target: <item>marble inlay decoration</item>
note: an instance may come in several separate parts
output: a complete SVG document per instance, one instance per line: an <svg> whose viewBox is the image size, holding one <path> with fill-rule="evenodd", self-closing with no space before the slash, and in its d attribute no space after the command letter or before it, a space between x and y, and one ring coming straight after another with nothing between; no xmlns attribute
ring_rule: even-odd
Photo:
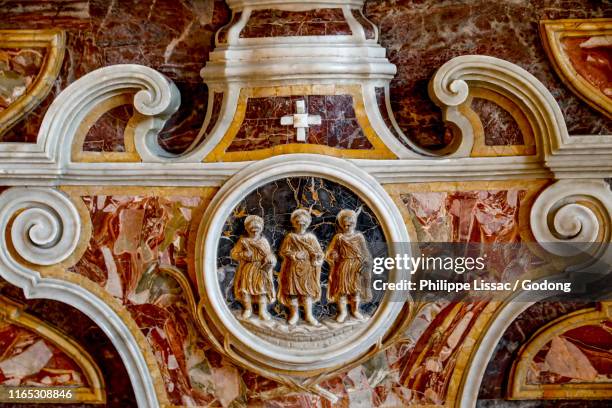
<svg viewBox="0 0 612 408"><path fill-rule="evenodd" d="M105 403L104 382L100 371L91 356L71 339L50 325L24 312L22 306L0 295L0 402L9 402L7 391L13 387L54 387L71 390L73 394L70 400L82 403ZM55 402L52 398L48 402Z"/></svg>
<svg viewBox="0 0 612 408"><path fill-rule="evenodd" d="M556 336L548 343L534 356L532 365L527 374L527 384L553 384L594 382L595 383L612 383L612 353L610 349L612 345L612 320L603 321L598 325L589 325L570 330L559 336Z"/></svg>
<svg viewBox="0 0 612 408"><path fill-rule="evenodd" d="M191 294L187 280L191 221L199 214L209 192L201 195L183 196L160 196L100 195L84 196L82 200L90 213L95 226L92 232L92 238L81 260L70 271L86 277L99 285L112 297L120 300L152 349L170 399L173 403L179 405L189 401L197 405L209 404L214 398L210 393L211 379L204 381L210 369L204 351L210 348L200 334L194 315L193 301L189 302Z"/></svg>
<svg viewBox="0 0 612 408"><path fill-rule="evenodd" d="M550 270L574 260L552 244L588 241L594 264L571 265L573 271L611 264L612 214L611 19L592 20L608 12L605 6L584 0L552 1L244 0L145 1L9 0L0 4L0 347L0 394L7 387L50 385L78 390L77 403L127 407L316 408L466 407L554 405L553 399L570 400L569 407L594 408L612 397L612 305L597 299L578 306L530 309L541 316L523 327L524 311L548 298L548 291L529 292L518 280L557 279ZM408 285L440 277L437 266L419 264L440 245L486 260L481 268L444 267L452 282L517 283L511 293L476 293L482 288L459 294ZM585 20L545 21L541 19L578 16ZM560 262L549 266L547 250ZM515 338L504 337L510 326Z"/></svg>
<svg viewBox="0 0 612 408"><path fill-rule="evenodd" d="M0 358L0 386L34 386L43 387L47 386L64 387L87 387L86 380L79 366L56 347L43 339L38 335L13 324L2 322L0 326L0 345L3 351L2 358Z"/></svg>
<svg viewBox="0 0 612 408"><path fill-rule="evenodd" d="M58 75L63 62L66 38L64 32L58 29L42 30L0 30L0 141L13 141L11 136L3 137L17 122L40 104L51 90L53 83ZM35 140L26 140L30 142L35 142Z"/></svg>
<svg viewBox="0 0 612 408"><path fill-rule="evenodd" d="M591 37L584 37L566 38L562 40L563 47L577 73L609 98L612 98L612 38L609 36L595 36Z"/></svg>
<svg viewBox="0 0 612 408"><path fill-rule="evenodd" d="M525 191L521 190L497 191L428 192L416 192L401 195L402 199L409 210L415 227L419 242L481 242L485 243L502 242L517 242L520 238L518 221L520 202L525 196Z"/></svg>
<svg viewBox="0 0 612 408"><path fill-rule="evenodd" d="M216 34L216 40L218 44L227 43L229 30L231 28L241 19L242 15L242 11L237 11L232 13L231 20L225 25L218 30Z"/></svg>
<svg viewBox="0 0 612 408"><path fill-rule="evenodd" d="M310 115L317 115L322 118L321 125L311 125L307 130L307 142L311 144L322 145L343 149L373 149L372 144L365 136L353 110L353 99L351 95L305 95L301 96L262 98L248 98L244 121L234 140L227 150L229 152L247 151L263 149L297 142L296 131L292 126L281 125L281 117L293 115L296 101L304 100L306 105L306 111Z"/></svg>
<svg viewBox="0 0 612 408"><path fill-rule="evenodd" d="M540 26L542 39L547 53L555 69L567 86L586 102L612 119L612 20L608 18L590 20L586 19L550 20L543 20Z"/></svg>
<svg viewBox="0 0 612 408"><path fill-rule="evenodd" d="M133 114L133 107L130 105L123 105L112 109L102 115L89 130L84 140L82 150L86 152L125 152L125 130L128 123Z"/></svg>
<svg viewBox="0 0 612 408"><path fill-rule="evenodd" d="M324 8L302 11L290 11L269 9L259 10L253 10L247 23L240 33L240 38L284 37L295 36L320 36L343 35L351 35L351 30L343 15L342 9L336 8Z"/></svg>
<svg viewBox="0 0 612 408"><path fill-rule="evenodd" d="M512 369L508 386L510 397L516 399L530 399L544 397L556 399L610 398L612 394L610 384L612 380L612 334L612 320L610 320L610 302L600 302L596 307L582 309L558 318L540 329L520 349Z"/></svg>
<svg viewBox="0 0 612 408"><path fill-rule="evenodd" d="M245 236L244 223L246 215L257 215L263 218L264 227L263 236L269 240L271 248L279 260L275 266L275 286L278 287L278 276L281 266L279 251L283 241L292 228L290 220L291 213L296 209L305 208L311 213L312 221L309 229L316 237L321 247L325 252L337 230L336 217L341 210L350 209L359 213L356 229L363 233L373 256L383 256L386 251L386 241L379 222L373 213L359 197L346 188L324 179L311 177L295 177L277 181L261 187L246 196L240 204L233 210L232 215L227 221L219 244L218 261L218 271L220 283L227 300L233 310L241 310L240 305L233 296L232 286L237 263L230 257L230 252L240 237ZM336 328L332 321L337 313L335 305L327 301L327 285L330 265L326 262L322 265L321 280L322 291L319 302L314 305L314 316L330 328L321 330L321 337L327 331ZM277 302L270 311L278 326L283 326L282 321L287 315L287 309ZM362 305L362 311L368 315L374 314L382 294L378 293L371 302Z"/></svg>
<svg viewBox="0 0 612 408"><path fill-rule="evenodd" d="M210 117L208 124L206 128L205 135L209 135L217 123L221 109L222 104L223 100L223 92L215 92L212 101L212 107Z"/></svg>
<svg viewBox="0 0 612 408"><path fill-rule="evenodd" d="M46 50L33 48L29 49L0 49L0 112L4 111L10 104L14 102L31 88L35 79L41 69L45 56Z"/></svg>
<svg viewBox="0 0 612 408"><path fill-rule="evenodd" d="M372 40L376 39L376 28L373 23L372 23L363 15L361 10L355 9L351 9L353 16L360 24L363 28L365 33L365 38L368 40Z"/></svg>

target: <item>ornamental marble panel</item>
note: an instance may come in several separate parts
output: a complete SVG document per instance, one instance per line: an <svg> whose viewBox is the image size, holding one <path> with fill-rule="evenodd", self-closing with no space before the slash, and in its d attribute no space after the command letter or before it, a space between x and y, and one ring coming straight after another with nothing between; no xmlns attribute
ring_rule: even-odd
<svg viewBox="0 0 612 408"><path fill-rule="evenodd" d="M310 115L317 115L321 117L321 125L312 125L307 130L307 143L343 149L349 149L366 150L374 148L364 134L353 107L353 97L349 95L302 95L304 96L248 98L244 120L235 138L226 151L231 152L243 152L270 148L276 146L295 143L296 133L294 127L281 125L281 117L293 115L296 101L305 100L306 110Z"/></svg>
<svg viewBox="0 0 612 408"><path fill-rule="evenodd" d="M386 241L379 222L370 208L355 194L343 186L320 178L308 177L294 177L279 180L259 188L247 195L233 211L224 228L217 255L220 285L231 308L238 313L242 308L239 301L235 299L233 289L237 262L231 258L230 253L241 237L246 235L244 224L247 215L256 215L262 217L264 227L263 236L268 239L273 253L277 254L278 261L274 273L274 284L278 292L278 276L281 266L281 258L278 254L284 239L292 230L290 218L293 211L302 208L310 212L313 221L308 230L314 233L323 251L327 250L333 237L338 231L337 217L340 211L348 209L358 212L356 230L363 233L372 257L387 256ZM314 308L314 316L324 324L321 330L313 333L321 338L344 329L342 325L333 321L338 313L336 304L328 299L329 263L325 262L322 266L320 281L321 288L320 301L316 302ZM271 310L273 322L265 325L274 330L286 331L294 336L314 334L306 329L294 330L283 324L288 315L288 308L276 302ZM361 309L366 317L373 315L382 297L382 293L374 293L371 300L362 304ZM319 347L317 340L310 339L313 348ZM338 342L339 334L330 338ZM244 324L250 324L248 320Z"/></svg>
<svg viewBox="0 0 612 408"><path fill-rule="evenodd" d="M257 10L253 10L247 23L240 33L241 38L281 37L294 36L307 36L352 35L351 30L344 17L342 9L336 8L328 8L324 9L316 9L304 11L290 11L269 9Z"/></svg>
<svg viewBox="0 0 612 408"><path fill-rule="evenodd" d="M87 385L86 380L79 366L54 345L43 339L38 335L13 324L2 322L0 326L0 346L3 351L2 359L0 359L0 386L34 386L43 387L47 386L64 387L82 387Z"/></svg>
<svg viewBox="0 0 612 408"><path fill-rule="evenodd" d="M477 54L491 55L511 61L525 68L538 77L553 94L560 105L568 125L569 134L612 134L612 122L585 105L558 78L541 46L537 25L542 19L578 18L582 19L608 17L609 12L604 3L595 4L586 0L569 2L563 1L535 1L493 2L476 0L458 3L433 1L400 3L390 0L365 2L364 14L379 27L381 43L389 50L389 58L398 68L397 75L391 84L391 105L400 127L408 137L423 146L439 147L448 144L450 139L447 135L438 110L428 97L427 90L428 79L440 64L458 55Z"/></svg>
<svg viewBox="0 0 612 408"><path fill-rule="evenodd" d="M609 38L612 34L612 19L567 19L565 20L545 20L540 23L540 28L543 44L552 64L560 77L573 92L587 103L608 117L612 117L612 70L610 66L612 59L612 42Z"/></svg>
<svg viewBox="0 0 612 408"><path fill-rule="evenodd" d="M16 49L5 48L0 50L0 112L3 111L31 88L35 79L42 67L46 51L45 49L28 48Z"/></svg>
<svg viewBox="0 0 612 408"><path fill-rule="evenodd" d="M0 30L0 141L5 142L17 141L10 134L11 129L22 119L42 102L52 89L52 84L58 75L63 61L66 41L65 33L61 30L55 28L47 30Z"/></svg>
<svg viewBox="0 0 612 408"><path fill-rule="evenodd" d="M56 298L79 306L110 336L129 371L139 406L393 407L413 405L474 406L481 375L474 375L495 336L502 336L497 317L507 305L487 300L452 302L444 298L395 300L390 291L368 293L372 258L410 253L431 242L476 243L489 257L490 272L497 278L520 277L542 265L538 253L505 251L501 246L536 241L610 238L611 199L609 186L600 180L609 170L608 122L578 103L550 72L537 41L535 21L544 15L573 14L583 1L562 8L559 2L430 2L369 1L363 14L361 1L289 2L278 0L228 0L232 14L222 0L121 2L103 1L48 4L11 0L8 5L24 7L20 14L0 5L7 17L0 24L57 25L68 31L68 57L52 87L54 102L42 126L40 145L0 146L0 181L14 187L0 190L0 274L28 296ZM534 349L530 386L566 386L576 380L596 378L609 387L609 354L597 349L608 342L609 323L600 321L559 333ZM49 101L43 101L30 117L12 130L13 141L33 141ZM381 278L394 283L412 276L393 267ZM35 72L35 62L26 71L1 54L12 72ZM8 102L31 75L20 74L19 84L9 89ZM591 133L578 142L565 131L563 112L572 133ZM600 51L579 57L590 64L601 56ZM437 150L459 140L463 149ZM585 346L585 333L601 342ZM30 12L40 6L41 19L31 19ZM595 6L589 13L598 16L606 11ZM369 18L384 26L380 34Z"/></svg>
<svg viewBox="0 0 612 408"><path fill-rule="evenodd" d="M588 325L569 330L561 335L555 337L540 350L533 358L533 364L527 373L527 384L533 384L593 383L612 383L612 353L610 349L612 342L611 326L612 322L608 320L596 325Z"/></svg>
<svg viewBox="0 0 612 408"><path fill-rule="evenodd" d="M612 343L609 303L604 301L591 308L582 309L559 318L540 328L519 350L508 380L508 395L514 399L524 399L537 398L544 395L554 399L609 398L611 393L610 382L612 381L610 347Z"/></svg>

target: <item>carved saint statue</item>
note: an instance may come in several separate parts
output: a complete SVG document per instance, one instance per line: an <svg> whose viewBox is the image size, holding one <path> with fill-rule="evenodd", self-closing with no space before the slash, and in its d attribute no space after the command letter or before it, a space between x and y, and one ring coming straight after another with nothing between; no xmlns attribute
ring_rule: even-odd
<svg viewBox="0 0 612 408"><path fill-rule="evenodd" d="M266 238L262 234L264 222L260 216L250 215L245 218L244 225L249 237L241 237L231 251L231 256L238 264L234 280L234 295L244 306L243 318L250 318L253 312L252 301L257 300L259 307L258 313L260 319L269 321L271 317L267 310L268 304L274 302L275 294L273 279L273 269L277 261Z"/></svg>
<svg viewBox="0 0 612 408"><path fill-rule="evenodd" d="M280 254L283 260L279 277L279 301L284 305L290 308L291 312L287 322L291 325L295 325L299 318L299 305L303 305L305 320L312 325L320 325L314 317L312 311L313 302L318 301L321 293L320 278L324 254L315 235L306 231L312 220L308 210L298 209L292 213L291 220L294 230L285 237L280 248Z"/></svg>
<svg viewBox="0 0 612 408"><path fill-rule="evenodd" d="M326 259L330 268L328 283L328 301L337 303L338 309L338 314L336 318L337 322L344 322L347 317L347 303L350 303L352 316L361 320L363 316L360 311L360 302L371 300L370 277L372 265L372 259L363 234L355 230L357 221L357 214L351 210L341 210L337 216L339 231L334 235L326 253Z"/></svg>

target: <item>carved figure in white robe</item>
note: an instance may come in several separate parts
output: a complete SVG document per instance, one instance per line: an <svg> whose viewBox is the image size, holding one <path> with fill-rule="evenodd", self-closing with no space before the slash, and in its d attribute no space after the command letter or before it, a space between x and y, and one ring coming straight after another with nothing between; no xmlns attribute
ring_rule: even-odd
<svg viewBox="0 0 612 408"><path fill-rule="evenodd" d="M372 259L363 234L356 231L357 215L353 210L342 210L337 217L339 232L335 234L326 251L326 259L329 265L328 291L327 296L329 302L335 302L338 307L338 314L336 318L337 322L344 322L348 316L346 303L350 303L352 316L362 320L363 316L360 311L360 303L371 299L370 277L372 266Z"/></svg>
<svg viewBox="0 0 612 408"><path fill-rule="evenodd" d="M305 322L315 326L320 324L313 315L313 303L320 300L321 290L320 280L321 268L324 258L323 252L315 235L306 231L312 220L308 210L299 209L292 212L291 219L294 230L285 237L280 248L280 255L283 259L279 279L279 301L284 305L290 308L290 315L287 322L291 325L295 325L299 319L299 305L303 305Z"/></svg>
<svg viewBox="0 0 612 408"><path fill-rule="evenodd" d="M253 312L253 301L258 301L258 317L263 320L270 320L271 317L267 309L269 304L275 301L275 292L273 278L273 270L277 261L268 241L262 234L264 226L264 221L260 216L250 215L245 218L244 223L248 236L240 238L231 251L231 256L238 264L234 279L234 297L242 303L244 310L242 314L243 318L250 318Z"/></svg>

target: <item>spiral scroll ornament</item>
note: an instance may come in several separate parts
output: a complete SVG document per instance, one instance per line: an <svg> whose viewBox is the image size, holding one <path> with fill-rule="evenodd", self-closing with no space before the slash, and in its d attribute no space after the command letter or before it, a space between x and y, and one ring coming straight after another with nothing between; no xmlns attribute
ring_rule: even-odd
<svg viewBox="0 0 612 408"><path fill-rule="evenodd" d="M551 253L561 256L573 256L582 252L586 252L599 258L606 255L611 238L612 200L612 193L607 183L602 180L561 180L546 189L537 199L532 208L530 221L533 234L539 243Z"/></svg>
<svg viewBox="0 0 612 408"><path fill-rule="evenodd" d="M37 265L46 266L59 263L69 257L76 248L79 238L81 225L77 209L66 195L54 189L14 187L0 194L0 220L2 231L2 253L3 261L11 264L15 262L8 250L8 239L18 255L28 262ZM10 234L5 233L10 227Z"/></svg>

